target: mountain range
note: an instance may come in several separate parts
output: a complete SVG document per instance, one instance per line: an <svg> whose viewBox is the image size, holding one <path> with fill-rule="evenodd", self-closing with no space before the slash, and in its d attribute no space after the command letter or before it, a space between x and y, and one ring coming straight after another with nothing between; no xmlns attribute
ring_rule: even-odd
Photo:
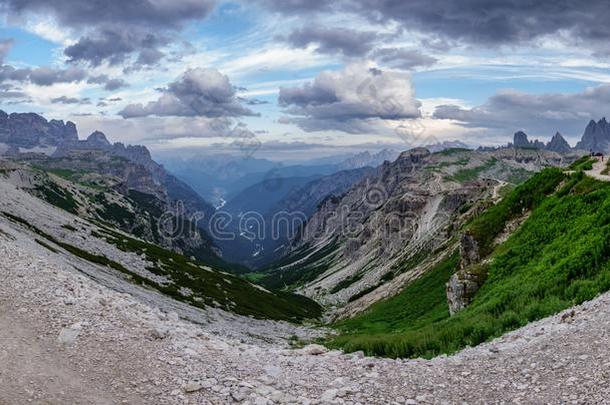
<svg viewBox="0 0 610 405"><path fill-rule="evenodd" d="M519 131L514 134L513 141L509 146L547 150L562 153L568 153L572 150L579 150L587 152L604 153L610 153L610 125L605 117L597 121L591 120L584 131L580 141L572 148L562 135L558 131L547 144L537 139L533 140L529 140L527 135L523 131Z"/></svg>

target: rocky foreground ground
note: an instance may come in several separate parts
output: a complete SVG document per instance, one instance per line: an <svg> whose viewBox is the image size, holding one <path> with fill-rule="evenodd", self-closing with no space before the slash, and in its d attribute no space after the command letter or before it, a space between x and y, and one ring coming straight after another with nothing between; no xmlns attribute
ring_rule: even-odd
<svg viewBox="0 0 610 405"><path fill-rule="evenodd" d="M610 395L610 294L574 309L531 325L487 344L465 350L457 355L429 360L396 360L367 358L359 354L344 354L312 345L296 350L275 338L267 342L260 336L236 339L230 330L244 327L238 320L221 328L180 319L177 313L156 307L153 299L146 303L136 296L105 287L31 241L18 236L11 238L0 235L0 404L42 403L47 404L220 404L237 402L255 404L286 403L373 403L377 404L456 403L604 403Z"/></svg>

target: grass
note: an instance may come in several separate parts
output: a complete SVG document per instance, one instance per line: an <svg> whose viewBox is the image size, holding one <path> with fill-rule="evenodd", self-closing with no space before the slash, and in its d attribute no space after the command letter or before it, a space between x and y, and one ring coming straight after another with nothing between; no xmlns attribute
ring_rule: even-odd
<svg viewBox="0 0 610 405"><path fill-rule="evenodd" d="M408 286L398 296L374 305L367 313L335 325L343 334L326 343L332 347L341 347L348 351L363 350L368 354L392 357L431 357L444 353L452 353L465 347L479 344L502 334L590 299L610 289L610 185L579 174L572 175L556 193L539 192L527 202L525 190L535 191L534 186L545 186L549 189L561 179L555 169L543 171L511 193L507 199L510 204L490 215L505 218L504 212L517 212L527 205L532 205L532 213L517 232L491 252L487 279L469 307L452 317L448 316L444 294L444 284L457 264L455 255L439 264L432 271Z"/></svg>
<svg viewBox="0 0 610 405"><path fill-rule="evenodd" d="M473 180L477 178L481 173L489 169L494 166L497 162L497 158L491 158L486 162L482 165L472 168L458 170L455 174L447 177L447 180L461 183Z"/></svg>
<svg viewBox="0 0 610 405"><path fill-rule="evenodd" d="M487 210L480 216L474 219L467 227L466 232L472 236L478 242L481 256L487 256L490 252L493 240L504 228L506 223L512 219L539 205L547 195L555 191L557 187L565 177L561 170L553 168L544 170L524 183L518 186L507 196L498 203Z"/></svg>
<svg viewBox="0 0 610 405"><path fill-rule="evenodd" d="M226 273L213 270L202 263L188 259L184 256L152 244L126 236L108 228L103 228L102 231L108 242L112 243L123 251L132 252L145 256L147 260L154 264L147 269L155 274L166 277L173 281L171 285L155 287L162 292L175 298L195 306L211 305L218 306L238 314L253 316L258 318L294 321L299 321L318 318L321 314L321 307L313 301L307 298L290 293L273 291L266 292L254 286L242 278ZM179 292L181 287L187 287L194 293L189 296L185 296Z"/></svg>
<svg viewBox="0 0 610 405"><path fill-rule="evenodd" d="M71 192L50 181L48 181L35 188L40 197L49 203L68 212L75 214L78 213L78 204Z"/></svg>
<svg viewBox="0 0 610 405"><path fill-rule="evenodd" d="M375 304L363 314L355 318L342 321L333 326L349 335L336 339L333 343L345 348L344 342L353 344L353 339L359 335L370 335L390 333L399 333L429 323L449 317L445 291L445 284L454 271L459 261L459 255L454 253L423 276L409 285L399 294L387 300ZM349 336L350 331L358 331L355 335Z"/></svg>
<svg viewBox="0 0 610 405"><path fill-rule="evenodd" d="M585 171L592 170L595 160L588 155L586 155L573 162L568 168L569 170L576 171Z"/></svg>

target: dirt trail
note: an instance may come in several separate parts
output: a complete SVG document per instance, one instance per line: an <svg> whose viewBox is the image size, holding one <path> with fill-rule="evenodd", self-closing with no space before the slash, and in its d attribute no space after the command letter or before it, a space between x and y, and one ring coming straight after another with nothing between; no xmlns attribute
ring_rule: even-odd
<svg viewBox="0 0 610 405"><path fill-rule="evenodd" d="M111 404L120 403L121 399L109 395L108 381L100 381L93 373L80 371L71 359L70 353L58 342L52 342L9 313L12 310L0 301L0 404L12 405L24 403L83 404Z"/></svg>
<svg viewBox="0 0 610 405"><path fill-rule="evenodd" d="M589 176L601 181L610 182L610 175L602 174L602 170L606 169L608 163L607 159L603 160L599 157L595 157L596 161L593 165L592 170L584 172Z"/></svg>

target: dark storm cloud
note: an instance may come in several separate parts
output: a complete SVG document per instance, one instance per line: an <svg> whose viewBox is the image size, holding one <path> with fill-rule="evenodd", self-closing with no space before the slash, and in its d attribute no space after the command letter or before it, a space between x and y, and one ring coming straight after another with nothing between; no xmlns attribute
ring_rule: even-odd
<svg viewBox="0 0 610 405"><path fill-rule="evenodd" d="M181 29L187 22L205 18L214 7L214 0L174 0L170 1L148 0L132 0L128 1L116 0L93 1L71 0L0 0L0 9L10 16L27 17L32 14L54 17L60 25L82 33L82 37L74 44L65 49L65 53L72 62L87 62L93 65L98 65L103 62L118 63L125 61L131 54L137 55L137 66L150 65L158 62L163 55L158 48L167 43L175 32Z"/></svg>
<svg viewBox="0 0 610 405"><path fill-rule="evenodd" d="M449 42L461 42L487 46L519 44L527 44L545 35L556 34L563 30L569 33L563 39L573 44L587 47L597 54L610 55L610 25L607 18L608 2L604 0L590 0L585 2L574 0L464 0L460 1L446 0L411 0L407 1L385 0L338 0L332 4L333 10L339 9L345 12L358 14L374 22L382 23L397 22L404 30L413 30L434 36L433 44L447 46ZM325 8L307 7L308 2L299 0L286 2L278 0L261 0L270 10L288 13L321 12Z"/></svg>
<svg viewBox="0 0 610 405"><path fill-rule="evenodd" d="M282 123L294 123L306 131L335 130L351 133L363 133L370 132L376 120L396 120L416 118L420 116L420 102L415 99L415 94L408 74L393 72L384 72L377 69L370 69L363 65L350 65L341 71L320 73L312 82L299 87L281 88L278 102L289 116L282 118Z"/></svg>
<svg viewBox="0 0 610 405"><path fill-rule="evenodd" d="M131 104L125 107L119 114L124 118L129 118L149 116L196 116L212 118L225 117L251 116L256 114L241 104L234 87L230 82L227 76L223 75L215 69L196 68L187 71L177 80L169 84L159 99L145 104Z"/></svg>
<svg viewBox="0 0 610 405"><path fill-rule="evenodd" d="M375 42L379 36L377 33L366 31L360 31L344 28L328 28L317 26L306 26L292 32L285 40L289 43L296 47L304 48L312 44L317 45L317 51L321 53L333 54L340 53L346 56L362 56L368 53L373 47Z"/></svg>
<svg viewBox="0 0 610 405"><path fill-rule="evenodd" d="M516 129L520 128L534 135L547 135L551 132L558 130L569 135L581 135L587 121L591 119L598 119L609 114L610 110L610 85L602 85L576 93L556 93L537 95L514 91L502 91L487 100L484 104L470 109L452 105L437 106L433 118L442 119L450 119L460 121L463 126L470 128L485 128L501 132L507 128Z"/></svg>

